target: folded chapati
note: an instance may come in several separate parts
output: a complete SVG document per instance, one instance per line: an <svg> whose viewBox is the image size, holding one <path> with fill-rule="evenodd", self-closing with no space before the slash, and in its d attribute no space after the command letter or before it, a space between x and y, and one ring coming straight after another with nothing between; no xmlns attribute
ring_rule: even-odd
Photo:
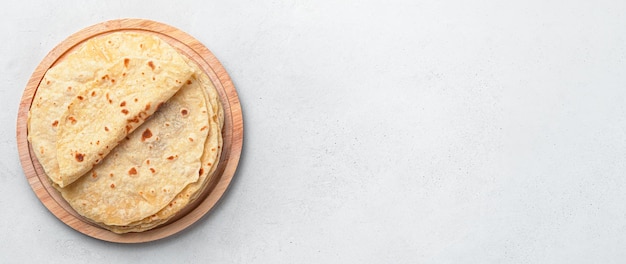
<svg viewBox="0 0 626 264"><path fill-rule="evenodd" d="M113 33L88 40L76 51L48 71L39 87L30 113L29 128L29 138L44 169L53 182L63 187L76 180L98 163L116 146L118 142L144 122L157 108L159 104L166 101L179 90L192 73L192 69L175 49L158 38L147 34L131 33Z"/></svg>

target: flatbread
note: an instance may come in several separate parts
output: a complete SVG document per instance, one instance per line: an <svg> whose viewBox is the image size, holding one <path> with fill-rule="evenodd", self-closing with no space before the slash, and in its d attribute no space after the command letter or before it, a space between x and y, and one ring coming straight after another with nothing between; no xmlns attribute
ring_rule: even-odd
<svg viewBox="0 0 626 264"><path fill-rule="evenodd" d="M125 32L108 34L88 40L47 72L35 96L28 120L29 138L38 159L55 187L74 210L92 222L116 233L139 232L154 228L170 220L199 197L212 180L219 163L223 144L221 131L224 123L224 114L217 91L208 76L193 62L156 37L146 34Z"/></svg>
<svg viewBox="0 0 626 264"><path fill-rule="evenodd" d="M84 43L80 48L48 71L39 87L30 112L29 121L29 139L36 151L36 155L50 179L61 187L68 185L80 177L101 161L124 137L135 129L156 111L158 105L173 96L194 71L178 52L159 38L146 34L119 32L92 38Z"/></svg>
<svg viewBox="0 0 626 264"><path fill-rule="evenodd" d="M59 190L68 203L80 214L95 222L107 225L126 225L145 218L156 213L169 203L188 185L198 181L204 147L209 131L206 126L209 122L209 117L206 113L206 102L198 83L190 81L158 111L135 132L122 141L106 158L84 177Z"/></svg>

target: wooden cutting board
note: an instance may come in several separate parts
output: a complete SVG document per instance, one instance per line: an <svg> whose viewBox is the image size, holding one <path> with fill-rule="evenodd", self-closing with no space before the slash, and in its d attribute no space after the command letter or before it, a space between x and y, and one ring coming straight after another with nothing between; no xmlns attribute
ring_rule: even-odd
<svg viewBox="0 0 626 264"><path fill-rule="evenodd" d="M238 164L242 148L243 138L243 123L241 107L236 90L229 76L217 58L200 42L186 33L168 25L153 21L138 19L121 19L100 23L84 29L70 36L49 52L35 70L27 84L20 103L17 122L17 140L20 159L27 180L40 201L60 220L74 229L86 235L106 241L124 243L136 243L152 241L170 236L188 227L200 219L213 208L225 192L233 177ZM136 31L156 35L200 65L210 78L218 91L224 111L223 142L223 148L220 162L212 181L195 202L189 205L173 219L161 226L151 230L139 233L116 234L91 223L75 212L53 187L36 158L27 138L27 123L28 113L36 90L46 71L81 43L94 36L119 31Z"/></svg>

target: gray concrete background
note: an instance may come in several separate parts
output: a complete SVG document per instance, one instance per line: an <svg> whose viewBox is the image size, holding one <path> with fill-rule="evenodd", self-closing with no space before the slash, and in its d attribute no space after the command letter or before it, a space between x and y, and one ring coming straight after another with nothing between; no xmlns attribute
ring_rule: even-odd
<svg viewBox="0 0 626 264"><path fill-rule="evenodd" d="M0 234L0 263L66 262L93 263L417 263L624 263L626 259L626 1L611 1L321 1L114 1L6 1L0 9L0 122ZM217 208L185 232L154 243L125 245L102 242L77 233L50 214L32 192L20 168L14 131L20 97L29 77L46 53L70 34L104 20L127 17L146 18L173 25L193 35L215 53L230 74L239 93L244 112L245 138L241 163L230 189Z"/></svg>

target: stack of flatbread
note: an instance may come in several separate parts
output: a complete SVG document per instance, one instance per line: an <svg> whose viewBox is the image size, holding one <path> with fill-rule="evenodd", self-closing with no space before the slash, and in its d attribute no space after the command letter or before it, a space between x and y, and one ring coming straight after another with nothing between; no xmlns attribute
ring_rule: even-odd
<svg viewBox="0 0 626 264"><path fill-rule="evenodd" d="M223 111L216 90L208 76L193 62L158 37L144 33L118 32L99 36L87 40L47 71L37 90L29 113L28 126L28 138L39 162L55 187L76 212L93 222L116 233L139 232L151 229L165 223L198 197L209 182L219 162L222 144Z"/></svg>

